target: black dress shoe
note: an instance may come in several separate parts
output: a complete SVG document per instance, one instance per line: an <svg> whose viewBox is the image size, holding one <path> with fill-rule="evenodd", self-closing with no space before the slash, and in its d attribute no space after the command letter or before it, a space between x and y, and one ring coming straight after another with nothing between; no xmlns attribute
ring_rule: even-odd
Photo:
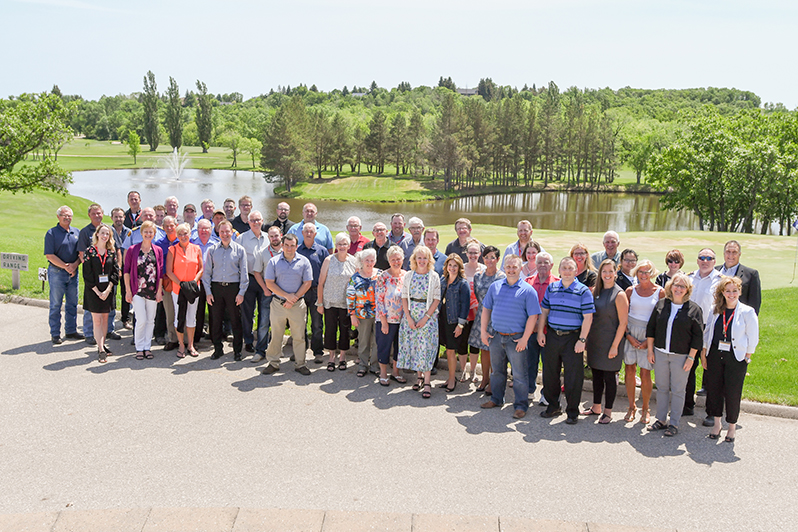
<svg viewBox="0 0 798 532"><path fill-rule="evenodd" d="M164 346L163 350L166 351L170 351L175 349L179 347L179 344L176 342L167 342Z"/></svg>
<svg viewBox="0 0 798 532"><path fill-rule="evenodd" d="M578 420L577 418L573 417L568 417L565 421L566 424L573 425L577 424Z"/></svg>
<svg viewBox="0 0 798 532"><path fill-rule="evenodd" d="M59 345L63 343L63 339L59 336L53 336L51 340L53 345Z"/></svg>
<svg viewBox="0 0 798 532"><path fill-rule="evenodd" d="M71 339L75 339L80 340L85 338L84 335L78 332L73 332L75 333L70 333L65 335L65 338Z"/></svg>
<svg viewBox="0 0 798 532"><path fill-rule="evenodd" d="M683 418L685 416L693 416L694 414L694 409L690 408L684 408L682 414Z"/></svg>
<svg viewBox="0 0 798 532"><path fill-rule="evenodd" d="M211 356L210 358L213 360L216 360L224 356L224 352L221 350L215 350Z"/></svg>
<svg viewBox="0 0 798 532"><path fill-rule="evenodd" d="M308 376L312 373L311 372L306 366L302 366L302 367L297 368L294 370L304 376Z"/></svg>
<svg viewBox="0 0 798 532"><path fill-rule="evenodd" d="M107 334L107 338L111 339L112 340L121 340L121 336L117 333L114 331L112 331Z"/></svg>
<svg viewBox="0 0 798 532"><path fill-rule="evenodd" d="M546 418L553 418L558 416L562 414L562 411L559 409L557 409L552 411L546 410L542 411L540 414L541 417Z"/></svg>
<svg viewBox="0 0 798 532"><path fill-rule="evenodd" d="M85 337L85 341L88 345L92 345L93 346L97 344L95 338L91 337L87 337L86 339Z"/></svg>
<svg viewBox="0 0 798 532"><path fill-rule="evenodd" d="M436 367L433 367L431 370L431 375L437 375L438 371Z"/></svg>
<svg viewBox="0 0 798 532"><path fill-rule="evenodd" d="M234 352L234 361L241 361L242 359L242 355L240 352L236 352L235 354Z"/></svg>
<svg viewBox="0 0 798 532"><path fill-rule="evenodd" d="M245 346L246 353L247 352L251 353L255 352L253 345L254 344L248 343Z"/></svg>
<svg viewBox="0 0 798 532"><path fill-rule="evenodd" d="M276 367L270 364L261 370L261 373L265 375L269 375L275 373L279 371L279 367Z"/></svg>
<svg viewBox="0 0 798 532"><path fill-rule="evenodd" d="M713 427L715 423L714 416L708 416L703 420L702 425L706 427Z"/></svg>
<svg viewBox="0 0 798 532"><path fill-rule="evenodd" d="M706 389L704 388L700 388L696 393L697 396L706 396L707 394Z"/></svg>

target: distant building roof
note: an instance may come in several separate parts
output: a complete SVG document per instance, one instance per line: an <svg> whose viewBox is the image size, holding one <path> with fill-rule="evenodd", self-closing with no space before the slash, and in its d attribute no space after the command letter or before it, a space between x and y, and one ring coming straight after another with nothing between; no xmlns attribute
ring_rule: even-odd
<svg viewBox="0 0 798 532"><path fill-rule="evenodd" d="M366 95L366 93L362 92L353 92L352 91L351 96L356 97L362 97Z"/></svg>
<svg viewBox="0 0 798 532"><path fill-rule="evenodd" d="M475 89L463 89L459 88L455 90L460 94L464 96L471 96L478 95L478 89L474 88Z"/></svg>

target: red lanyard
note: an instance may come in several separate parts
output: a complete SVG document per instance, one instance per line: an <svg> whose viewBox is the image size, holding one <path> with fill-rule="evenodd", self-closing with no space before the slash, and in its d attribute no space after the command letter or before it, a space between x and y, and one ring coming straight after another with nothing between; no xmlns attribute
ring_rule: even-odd
<svg viewBox="0 0 798 532"><path fill-rule="evenodd" d="M724 311L723 320L723 336L725 340L727 337L727 329L733 318L736 311L736 307L729 316L728 322L726 319L726 314Z"/></svg>
<svg viewBox="0 0 798 532"><path fill-rule="evenodd" d="M99 254L99 250L97 250L98 259L100 260L102 269L103 274L105 270L106 259L107 261L108 254L107 249L105 254L101 255Z"/></svg>

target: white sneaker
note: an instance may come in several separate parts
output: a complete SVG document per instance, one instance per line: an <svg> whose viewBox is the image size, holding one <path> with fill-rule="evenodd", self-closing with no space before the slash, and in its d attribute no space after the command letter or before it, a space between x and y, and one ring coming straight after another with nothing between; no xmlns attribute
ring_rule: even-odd
<svg viewBox="0 0 798 532"><path fill-rule="evenodd" d="M544 396L541 394L539 401L539 405L544 406L548 406L549 404L546 400Z"/></svg>
<svg viewBox="0 0 798 532"><path fill-rule="evenodd" d="M260 354L256 354L251 358L250 362L254 364L256 364L264 360L265 356Z"/></svg>

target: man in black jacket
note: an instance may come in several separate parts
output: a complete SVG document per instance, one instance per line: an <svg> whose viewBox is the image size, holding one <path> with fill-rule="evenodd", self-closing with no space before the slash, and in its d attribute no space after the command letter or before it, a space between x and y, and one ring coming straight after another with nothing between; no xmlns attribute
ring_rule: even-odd
<svg viewBox="0 0 798 532"><path fill-rule="evenodd" d="M758 316L761 304L761 287L758 270L740 264L741 247L738 241L734 240L729 240L724 247L724 264L715 268L725 276L735 276L741 279L742 283L742 290L739 299L739 301L754 308Z"/></svg>

